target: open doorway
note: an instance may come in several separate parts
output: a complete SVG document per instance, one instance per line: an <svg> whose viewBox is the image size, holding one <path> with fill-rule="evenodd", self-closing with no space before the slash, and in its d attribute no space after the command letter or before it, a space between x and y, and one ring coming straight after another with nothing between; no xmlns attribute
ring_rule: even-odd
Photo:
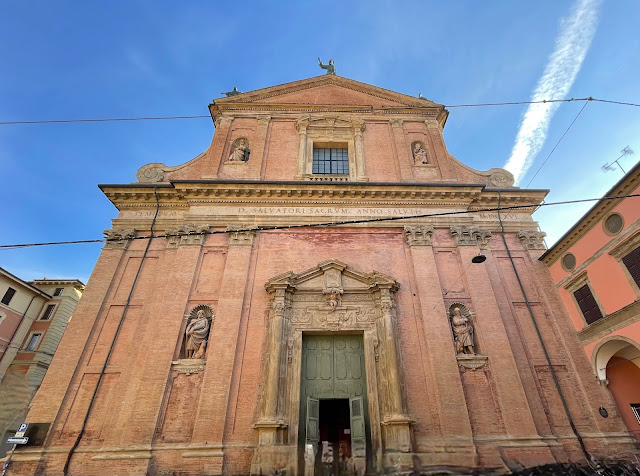
<svg viewBox="0 0 640 476"><path fill-rule="evenodd" d="M351 453L351 433L350 420L349 399L321 399L319 409L319 429L320 433L319 464L315 474L326 476L332 475L339 476L352 474Z"/></svg>

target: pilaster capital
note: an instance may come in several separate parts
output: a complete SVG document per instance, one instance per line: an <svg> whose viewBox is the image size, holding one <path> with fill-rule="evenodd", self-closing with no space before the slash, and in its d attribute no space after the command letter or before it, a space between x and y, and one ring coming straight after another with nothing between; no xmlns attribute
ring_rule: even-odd
<svg viewBox="0 0 640 476"><path fill-rule="evenodd" d="M537 249L546 249L544 242L544 238L546 235L546 233L540 231L532 230L521 230L517 232L518 239L520 239L524 248L528 250Z"/></svg>
<svg viewBox="0 0 640 476"><path fill-rule="evenodd" d="M179 225L175 228L166 230L165 233L168 239L167 248L178 248L179 246L192 245L200 246L204 244L205 239L211 225L206 224L202 225L192 223L188 224Z"/></svg>
<svg viewBox="0 0 640 476"><path fill-rule="evenodd" d="M227 116L219 116L214 118L214 124L216 128L222 126L230 126L233 121L233 117Z"/></svg>
<svg viewBox="0 0 640 476"><path fill-rule="evenodd" d="M490 231L480 229L477 227L450 225L450 235L454 237L457 246L478 246L482 249L486 249L489 244L489 240L492 235Z"/></svg>
<svg viewBox="0 0 640 476"><path fill-rule="evenodd" d="M106 241L104 249L127 249L132 239L135 237L136 231L134 228L113 228L111 229L107 229L103 231Z"/></svg>
<svg viewBox="0 0 640 476"><path fill-rule="evenodd" d="M431 238L434 231L434 227L430 225L420 225L414 226L406 225L404 228L405 236L410 247L411 246L432 246Z"/></svg>
<svg viewBox="0 0 640 476"><path fill-rule="evenodd" d="M271 119L271 116L257 116L257 121L259 126L267 126L269 123Z"/></svg>
<svg viewBox="0 0 640 476"><path fill-rule="evenodd" d="M391 126L392 127L397 128L401 128L403 125L403 121L402 119L392 118L393 119L389 119L389 123Z"/></svg>
<svg viewBox="0 0 640 476"><path fill-rule="evenodd" d="M256 230L248 227L228 227L229 237L230 235L229 245L237 245L252 246L256 235Z"/></svg>

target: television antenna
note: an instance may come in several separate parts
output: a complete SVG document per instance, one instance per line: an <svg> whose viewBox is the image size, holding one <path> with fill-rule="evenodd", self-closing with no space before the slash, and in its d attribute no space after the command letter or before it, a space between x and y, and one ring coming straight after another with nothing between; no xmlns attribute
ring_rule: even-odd
<svg viewBox="0 0 640 476"><path fill-rule="evenodd" d="M616 159L610 163L606 163L600 168L605 172L616 170L616 168L613 164L615 163L625 175L627 173L620 164L619 161L621 158L627 155L633 155L634 151L629 147L631 146L627 146L621 150L622 154Z"/></svg>

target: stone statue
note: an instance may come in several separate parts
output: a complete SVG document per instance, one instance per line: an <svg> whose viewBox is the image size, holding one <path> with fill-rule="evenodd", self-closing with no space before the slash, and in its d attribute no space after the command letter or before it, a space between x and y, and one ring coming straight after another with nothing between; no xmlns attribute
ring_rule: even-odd
<svg viewBox="0 0 640 476"><path fill-rule="evenodd" d="M234 141L234 146L230 155L227 160L227 162L248 162L250 152L248 139L244 138L239 138Z"/></svg>
<svg viewBox="0 0 640 476"><path fill-rule="evenodd" d="M228 97L237 95L242 93L237 89L238 88L234 86L233 90L228 92L224 92L221 94L225 94Z"/></svg>
<svg viewBox="0 0 640 476"><path fill-rule="evenodd" d="M422 142L414 142L413 145L413 150L412 150L414 158L416 164L428 164L427 157L427 152L425 147Z"/></svg>
<svg viewBox="0 0 640 476"><path fill-rule="evenodd" d="M473 326L469 317L462 314L460 307L454 307L451 319L455 342L456 354L475 354L474 349L474 340L473 335L474 331Z"/></svg>
<svg viewBox="0 0 640 476"><path fill-rule="evenodd" d="M340 305L342 299L340 294L336 291L334 290L330 292L329 300L329 304L331 308L331 310L333 313L336 309L338 305Z"/></svg>
<svg viewBox="0 0 640 476"><path fill-rule="evenodd" d="M186 357L189 359L200 359L204 357L204 353L206 349L210 326L209 321L205 315L204 311L201 309L197 311L196 317L189 322L186 331Z"/></svg>
<svg viewBox="0 0 640 476"><path fill-rule="evenodd" d="M333 59L330 59L328 64L323 64L320 58L321 57L318 57L319 65L321 68L327 70L326 74L331 75L336 75L336 68L335 68Z"/></svg>

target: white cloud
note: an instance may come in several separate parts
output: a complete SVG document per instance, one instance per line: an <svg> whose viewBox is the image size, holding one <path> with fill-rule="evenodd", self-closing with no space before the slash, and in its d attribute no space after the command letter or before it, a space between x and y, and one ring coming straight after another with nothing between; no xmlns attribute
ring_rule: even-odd
<svg viewBox="0 0 640 476"><path fill-rule="evenodd" d="M532 101L547 99L562 99L566 97L580 69L596 30L598 10L602 0L577 0L573 7L569 16L561 21L559 34L555 43L555 47L531 97ZM510 158L504 167L513 173L517 184L531 165L545 142L550 121L560 103L530 104L523 118Z"/></svg>

